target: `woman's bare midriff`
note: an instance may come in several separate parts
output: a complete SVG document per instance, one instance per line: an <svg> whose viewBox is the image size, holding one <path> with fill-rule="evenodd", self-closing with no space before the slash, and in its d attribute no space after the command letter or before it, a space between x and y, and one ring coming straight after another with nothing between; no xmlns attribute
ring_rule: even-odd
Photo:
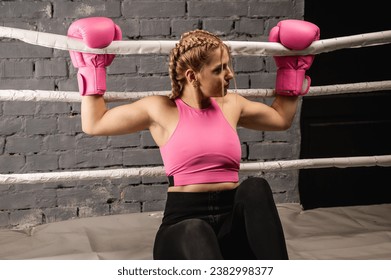
<svg viewBox="0 0 391 280"><path fill-rule="evenodd" d="M182 186L173 186L168 188L168 192L209 192L216 191L231 190L236 188L239 184L240 183L234 182L223 182L221 183L216 183L198 184L194 184Z"/></svg>

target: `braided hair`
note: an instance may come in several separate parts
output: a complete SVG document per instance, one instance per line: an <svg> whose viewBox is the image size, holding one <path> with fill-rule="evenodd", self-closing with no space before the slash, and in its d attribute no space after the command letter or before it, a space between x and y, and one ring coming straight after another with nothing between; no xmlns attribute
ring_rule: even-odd
<svg viewBox="0 0 391 280"><path fill-rule="evenodd" d="M184 33L177 44L170 52L169 65L169 75L170 73L172 92L169 98L174 99L181 95L186 82L185 71L190 68L197 72L199 72L204 64L208 61L211 51L219 47L224 48L230 53L228 48L221 39L211 33L204 30L195 30Z"/></svg>

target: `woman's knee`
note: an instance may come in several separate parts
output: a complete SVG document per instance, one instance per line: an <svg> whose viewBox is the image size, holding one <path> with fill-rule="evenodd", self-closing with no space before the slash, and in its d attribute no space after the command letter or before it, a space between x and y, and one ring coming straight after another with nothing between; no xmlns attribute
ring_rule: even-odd
<svg viewBox="0 0 391 280"><path fill-rule="evenodd" d="M263 198L273 199L271 188L269 184L266 179L258 177L250 177L243 181L239 186L237 190L237 197L241 199L246 199Z"/></svg>
<svg viewBox="0 0 391 280"><path fill-rule="evenodd" d="M168 226L159 232L156 237L154 249L154 259L220 259L221 255L216 235L211 226L206 222L200 219L188 219L173 225Z"/></svg>

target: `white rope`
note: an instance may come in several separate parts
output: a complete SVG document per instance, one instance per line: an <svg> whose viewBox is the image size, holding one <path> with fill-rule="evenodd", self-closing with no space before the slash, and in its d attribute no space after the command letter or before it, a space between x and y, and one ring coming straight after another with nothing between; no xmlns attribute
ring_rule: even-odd
<svg viewBox="0 0 391 280"><path fill-rule="evenodd" d="M391 167L391 155L383 155L381 156L348 157L323 158L309 159L303 159L282 161L266 162L261 162L245 163L241 164L241 171L245 172L264 171L275 171L290 170L303 169L326 168L334 167L336 168L359 167L371 167L375 166L386 167Z"/></svg>
<svg viewBox="0 0 391 280"><path fill-rule="evenodd" d="M79 92L57 91L29 90L13 90L0 90L0 101L28 101L67 102L81 102L81 98ZM377 91L391 90L391 80L389 81L366 82L347 84L341 84L325 86L317 86L311 87L308 96L314 96L338 94L353 93L361 93ZM145 92L107 92L104 97L107 102L134 101L147 96L158 95L169 95L171 91L147 91ZM247 97L272 97L276 95L274 89L239 89L232 91L238 94Z"/></svg>
<svg viewBox="0 0 391 280"><path fill-rule="evenodd" d="M63 50L75 50L80 52L99 53L107 53L124 55L135 54L168 54L175 45L177 41L169 40L151 40L115 41L107 47L102 49L93 49L86 46L79 40L67 37L67 36L28 30L6 27L0 27L0 37L15 39L31 44L36 45ZM233 55L271 56L276 55L292 55L315 54L323 53L345 48L365 47L391 43L391 30L383 31L321 40L313 42L307 49L300 51L291 51L278 43L268 42L240 41L225 41L231 47Z"/></svg>
<svg viewBox="0 0 391 280"><path fill-rule="evenodd" d="M18 174L0 174L0 185L15 184L25 184L52 183L76 181L91 180L116 179L146 176L152 177L159 176L165 176L164 167L160 166L156 167L129 168L125 169L113 169L63 172L36 173ZM374 166L387 167L391 167L391 155L384 155L380 156L352 157L327 158L290 160L269 162L260 162L242 163L239 171L247 173L251 172L276 171L321 168L328 168L333 167L337 168L358 167L370 167Z"/></svg>
<svg viewBox="0 0 391 280"><path fill-rule="evenodd" d="M391 90L391 80L386 81L366 82L344 84L338 84L334 85L322 86L311 87L308 94L312 96L329 95L337 94L356 93L363 93L376 91L380 91Z"/></svg>

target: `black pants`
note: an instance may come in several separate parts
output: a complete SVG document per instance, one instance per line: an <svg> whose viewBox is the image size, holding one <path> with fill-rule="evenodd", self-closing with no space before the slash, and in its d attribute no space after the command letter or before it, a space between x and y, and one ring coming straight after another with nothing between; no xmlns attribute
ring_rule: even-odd
<svg viewBox="0 0 391 280"><path fill-rule="evenodd" d="M156 235L154 247L154 259L255 259L288 259L287 251L282 227L274 201L270 187L267 181L261 178L249 178L241 183L236 189L227 191L191 193L181 192L169 192L164 213L163 221Z"/></svg>

